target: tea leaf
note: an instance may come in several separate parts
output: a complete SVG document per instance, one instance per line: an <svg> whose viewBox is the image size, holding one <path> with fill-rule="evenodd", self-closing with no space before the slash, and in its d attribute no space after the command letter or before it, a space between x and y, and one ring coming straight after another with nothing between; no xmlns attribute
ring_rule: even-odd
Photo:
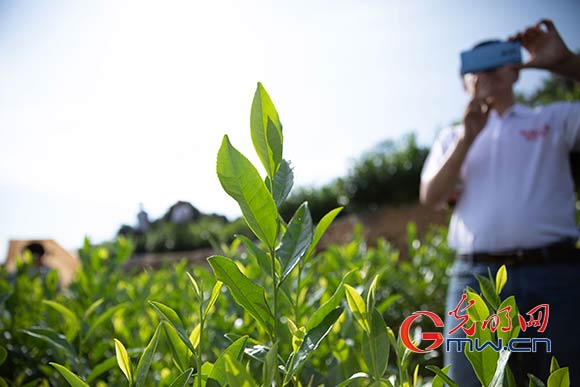
<svg viewBox="0 0 580 387"><path fill-rule="evenodd" d="M551 360L550 369L550 373L553 373L560 368L559 364L555 356L552 356ZM2 361L0 358L0 363L1 365Z"/></svg>
<svg viewBox="0 0 580 387"><path fill-rule="evenodd" d="M343 308L339 307L330 312L320 324L307 332L299 349L295 353L291 363L285 376L283 385L290 381L293 377L305 363L312 352L316 350L322 341L327 335L334 324L343 312Z"/></svg>
<svg viewBox="0 0 580 387"><path fill-rule="evenodd" d="M467 313L472 321L483 321L490 315L489 310L482 298L477 294L473 292L467 291L467 297L466 301L475 300L474 304L466 310Z"/></svg>
<svg viewBox="0 0 580 387"><path fill-rule="evenodd" d="M352 381L360 379L371 379L371 376L363 372L359 372L350 376L350 377L339 384L335 387L347 387Z"/></svg>
<svg viewBox="0 0 580 387"><path fill-rule="evenodd" d="M252 377L241 362L229 355L225 355L226 366L227 380L230 386L243 387L253 387L260 386L253 379Z"/></svg>
<svg viewBox="0 0 580 387"><path fill-rule="evenodd" d="M83 343L88 341L88 339L95 331L99 326L105 322L110 320L114 314L123 309L128 305L125 304L120 304L116 306L109 309L99 316L93 323L89 328L87 332L83 338Z"/></svg>
<svg viewBox="0 0 580 387"><path fill-rule="evenodd" d="M219 296L223 283L220 281L216 281L212 290L210 297L206 306L203 313L203 318L205 319L210 311L217 300Z"/></svg>
<svg viewBox="0 0 580 387"><path fill-rule="evenodd" d="M276 380L276 376L278 371L278 360L276 356L278 352L278 344L276 341L272 346L268 352L264 360L262 376L263 376L263 386L267 387L272 386L274 381Z"/></svg>
<svg viewBox="0 0 580 387"><path fill-rule="evenodd" d="M85 383L82 379L70 371L65 367L57 363L53 362L48 363L57 370L70 385L72 387L89 387L89 385Z"/></svg>
<svg viewBox="0 0 580 387"><path fill-rule="evenodd" d="M41 339L47 342L57 348L65 351L69 356L76 357L75 350L65 336L50 329L35 328L31 328L26 330L20 330L25 334Z"/></svg>
<svg viewBox="0 0 580 387"><path fill-rule="evenodd" d="M502 265L498 270L496 274L496 294L499 295L507 281L507 273L506 266Z"/></svg>
<svg viewBox="0 0 580 387"><path fill-rule="evenodd" d="M349 285L345 285L345 288L348 306L351 311L357 322L362 328L366 334L370 333L370 325L368 320L364 301L357 291Z"/></svg>
<svg viewBox="0 0 580 387"><path fill-rule="evenodd" d="M547 382L547 387L570 387L570 382L569 371L568 367L564 367L558 369L549 375Z"/></svg>
<svg viewBox="0 0 580 387"><path fill-rule="evenodd" d="M436 366L428 365L428 366L424 367L433 372L441 379L451 387L459 387L459 385L450 378L446 373L449 367L448 365L444 370L443 370ZM435 386L435 384L432 385Z"/></svg>
<svg viewBox="0 0 580 387"><path fill-rule="evenodd" d="M194 277L188 272L186 273L192 285L192 287L194 291L194 293L199 302L203 302L202 295L202 293L198 284Z"/></svg>
<svg viewBox="0 0 580 387"><path fill-rule="evenodd" d="M236 200L248 225L255 235L270 248L274 247L276 241L278 212L274 201L258 172L248 159L232 146L227 136L225 135L218 154L217 165L217 174L223 188L230 196Z"/></svg>
<svg viewBox="0 0 580 387"><path fill-rule="evenodd" d="M67 327L67 331L65 335L70 342L74 339L80 328L80 321L76 315L69 309L65 306L55 301L43 300L42 302L46 305L58 312L59 312L66 322Z"/></svg>
<svg viewBox="0 0 580 387"><path fill-rule="evenodd" d="M280 207L284 202L288 196L293 186L294 178L292 169L289 164L286 160L282 160L279 168L274 177L273 184L273 191L272 193L277 207Z"/></svg>
<svg viewBox="0 0 580 387"><path fill-rule="evenodd" d="M330 225L339 213L342 211L343 207L339 207L332 210L325 215L316 226L314 236L311 244L306 254L304 261L308 260L313 254L320 240Z"/></svg>
<svg viewBox="0 0 580 387"><path fill-rule="evenodd" d="M518 317L519 313L514 296L510 296L504 300L498 308L498 311L503 309L511 305L511 311L509 312L510 320L507 320L506 312L502 312L498 314L500 319L499 327L497 331L497 335L498 339L502 339L502 343L506 345L510 339L518 337L520 330L519 320ZM505 331L501 328L506 328L511 325L511 329L509 331Z"/></svg>
<svg viewBox="0 0 580 387"><path fill-rule="evenodd" d="M200 340L201 328L201 324L197 324L189 336L189 339L192 344L196 350L198 348Z"/></svg>
<svg viewBox="0 0 580 387"><path fill-rule="evenodd" d="M465 349L464 353L470 362L475 373L482 385L487 386L492 381L498 360L499 356L499 353L487 345L483 350L479 351L474 350L472 351ZM489 341L493 343L491 333L488 329L483 330L480 323L478 322L474 338L480 339L479 340L480 345Z"/></svg>
<svg viewBox="0 0 580 387"><path fill-rule="evenodd" d="M170 349L175 364L180 372L182 372L188 368L189 362L189 354L192 353L188 348L179 335L173 326L164 320L163 324L163 328L167 339L166 343L167 343Z"/></svg>
<svg viewBox="0 0 580 387"><path fill-rule="evenodd" d="M131 363L125 347L118 339L114 339L116 356L118 364L120 368L125 375L131 387L133 384L133 375Z"/></svg>
<svg viewBox="0 0 580 387"><path fill-rule="evenodd" d="M537 377L529 373L527 375L529 379L529 387L546 387L546 386L542 380L541 380Z"/></svg>
<svg viewBox="0 0 580 387"><path fill-rule="evenodd" d="M136 371L136 377L135 382L137 386L145 385L145 381L154 356L157 348L158 343L161 330L161 324L159 324L156 329L153 336L144 351L139 360Z"/></svg>
<svg viewBox="0 0 580 387"><path fill-rule="evenodd" d="M306 201L298 209L290 221L285 233L282 238L280 245L276 251L277 256L280 258L282 269L280 283L284 281L299 262L310 245L313 237L313 227L311 215Z"/></svg>
<svg viewBox="0 0 580 387"><path fill-rule="evenodd" d="M169 387L186 387L190 378L193 373L193 368L190 368L186 370L181 374L173 381Z"/></svg>
<svg viewBox="0 0 580 387"><path fill-rule="evenodd" d="M196 352L186 332L181 319L177 312L168 306L156 301L149 301L149 303L162 315L175 330L179 337L191 352L195 354Z"/></svg>
<svg viewBox="0 0 580 387"><path fill-rule="evenodd" d="M377 310L373 308L373 313L371 316L371 328L369 334L363 336L363 346L362 350L366 363L369 368L369 372L373 375L375 379L380 379L382 375L386 372L388 362L390 347L386 325L383 318Z"/></svg>
<svg viewBox="0 0 580 387"><path fill-rule="evenodd" d="M237 238L242 241L245 247L248 254L254 257L259 265L263 271L269 275L271 275L272 271L272 264L271 260L266 253L246 237L242 235L237 235Z"/></svg>
<svg viewBox="0 0 580 387"><path fill-rule="evenodd" d="M238 339L227 348L224 351L218 358L215 363L210 374L209 375L209 379L212 379L216 381L221 385L225 385L227 382L227 363L226 359L228 356L237 360L241 360L248 338L248 336L244 336Z"/></svg>
<svg viewBox="0 0 580 387"><path fill-rule="evenodd" d="M430 387L444 387L444 384L445 382L438 373L437 373L432 382L432 386ZM447 365L440 371L447 375L448 371L451 366L452 365Z"/></svg>
<svg viewBox="0 0 580 387"><path fill-rule="evenodd" d="M328 300L313 313L311 317L308 321L306 327L307 331L311 330L311 329L320 324L329 313L337 307L339 306L344 296L345 291L344 288L344 283L349 276L355 271L351 270L344 276L333 294Z"/></svg>
<svg viewBox="0 0 580 387"><path fill-rule="evenodd" d="M283 137L282 132L282 128L277 111L270 97L261 83L258 83L254 96L251 109L250 120L251 136L254 147L267 173L270 178L274 177L282 158Z"/></svg>
<svg viewBox="0 0 580 387"><path fill-rule="evenodd" d="M273 315L266 301L264 289L254 283L241 272L236 264L228 258L216 255L208 258L210 265L214 271L217 279L225 284L230 290L235 301L261 323L268 331L272 331L273 327Z"/></svg>
<svg viewBox="0 0 580 387"><path fill-rule="evenodd" d="M501 301L499 296L496 293L496 289L494 286L493 281L488 278L482 276L475 273L475 276L479 282L480 288L485 298L492 307L497 310L499 305Z"/></svg>

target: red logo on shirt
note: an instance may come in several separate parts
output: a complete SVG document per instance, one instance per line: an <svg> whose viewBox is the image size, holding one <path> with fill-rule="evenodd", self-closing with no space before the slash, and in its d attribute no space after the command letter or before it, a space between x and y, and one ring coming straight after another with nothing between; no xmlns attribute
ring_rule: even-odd
<svg viewBox="0 0 580 387"><path fill-rule="evenodd" d="M542 128L536 129L523 129L518 132L528 141L536 141L537 139L546 137L550 129L550 127L548 124L544 124Z"/></svg>

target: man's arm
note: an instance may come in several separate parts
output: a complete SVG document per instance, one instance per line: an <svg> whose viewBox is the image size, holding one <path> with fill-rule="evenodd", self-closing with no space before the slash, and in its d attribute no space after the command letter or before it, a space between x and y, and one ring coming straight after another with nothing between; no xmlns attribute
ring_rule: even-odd
<svg viewBox="0 0 580 387"><path fill-rule="evenodd" d="M431 177L426 181L422 181L420 187L420 202L430 208L436 208L445 203L455 188L460 174L461 167L465 159L469 149L477 136L486 124L490 109L490 104L480 99L473 99L469 104L465 111L463 120L464 128L463 134L454 145L450 147L446 154L446 159L439 170Z"/></svg>
<svg viewBox="0 0 580 387"><path fill-rule="evenodd" d="M536 68L545 69L572 80L580 83L580 56L574 53L567 47L554 25L552 21L545 19L535 25L510 37L510 40L516 40L520 41L522 45L530 54L530 60L518 67L522 68Z"/></svg>

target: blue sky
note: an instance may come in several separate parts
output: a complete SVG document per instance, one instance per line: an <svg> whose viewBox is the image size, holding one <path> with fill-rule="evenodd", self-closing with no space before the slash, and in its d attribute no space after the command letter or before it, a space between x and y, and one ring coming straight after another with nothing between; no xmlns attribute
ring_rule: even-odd
<svg viewBox="0 0 580 387"><path fill-rule="evenodd" d="M176 200L188 200L204 212L217 212L233 217L240 213L235 203L222 190L215 175L215 158L222 136L227 133L235 146L256 162L249 136L249 109L257 80L264 84L276 104L284 127L285 155L294 165L297 185L320 185L346 173L353 159L379 142L415 132L422 144L429 145L439 129L460 117L467 100L458 76L459 51L489 36L503 38L545 17L553 19L570 48L580 49L580 1L341 1L169 1L0 1L0 249L7 248L8 238L53 238L69 249L80 245L85 234L97 241L111 238L122 223L133 224L140 201L154 218L161 215ZM522 73L516 89L527 93L537 87L546 72L529 70Z"/></svg>

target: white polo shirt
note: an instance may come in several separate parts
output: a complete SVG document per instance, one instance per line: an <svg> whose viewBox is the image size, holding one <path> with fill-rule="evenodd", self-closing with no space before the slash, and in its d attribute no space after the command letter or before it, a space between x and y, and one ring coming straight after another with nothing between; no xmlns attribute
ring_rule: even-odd
<svg viewBox="0 0 580 387"><path fill-rule="evenodd" d="M448 237L449 245L459 253L488 252L538 247L569 237L577 238L579 234L575 218L575 195L569 160L569 151L580 150L580 102L561 102L533 109L519 104L512 106L501 118L495 111L491 111L486 125L469 150L460 172L460 195L451 218ZM421 176L421 182L428 181L439 169L448 157L448 153L463 131L462 125L441 131L425 162Z"/></svg>

